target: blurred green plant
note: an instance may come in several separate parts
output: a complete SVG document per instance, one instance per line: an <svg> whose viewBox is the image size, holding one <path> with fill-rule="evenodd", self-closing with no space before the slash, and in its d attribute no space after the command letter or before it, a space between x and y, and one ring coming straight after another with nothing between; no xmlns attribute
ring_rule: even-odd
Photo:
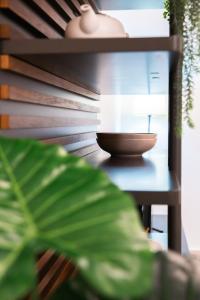
<svg viewBox="0 0 200 300"><path fill-rule="evenodd" d="M45 145L35 141L10 139L1 137L0 142L0 300L18 299L30 291L35 289L36 283L36 277L35 258L38 253L51 248L57 253L71 259L78 268L83 279L96 291L106 297L116 299L141 297L147 294L152 288L152 280L154 256L149 249L149 244L140 224L138 216L131 199L114 185L102 171L93 168L82 159L67 154L64 149L58 146Z"/></svg>
<svg viewBox="0 0 200 300"><path fill-rule="evenodd" d="M192 120L191 113L193 109L194 99L193 93L194 89L194 76L196 73L200 73L200 0L165 0L165 10L164 15L171 23L174 33L181 35L183 38L183 53L184 57L183 62L183 102L182 109L183 119L190 128L194 128L194 124ZM181 126L181 124L178 125Z"/></svg>

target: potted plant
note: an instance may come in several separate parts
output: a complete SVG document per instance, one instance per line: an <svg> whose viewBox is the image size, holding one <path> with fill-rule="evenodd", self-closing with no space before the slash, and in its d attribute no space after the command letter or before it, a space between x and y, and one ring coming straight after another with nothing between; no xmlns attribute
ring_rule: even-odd
<svg viewBox="0 0 200 300"><path fill-rule="evenodd" d="M196 277L198 266L188 259L184 259L174 254L155 253L151 251L147 238L140 224L136 209L131 199L114 185L102 171L93 168L82 159L67 154L64 149L58 146L47 145L31 140L10 139L0 137L0 269L0 294L2 300L13 300L21 298L29 291L34 290L34 298L38 299L36 284L36 254L47 249L52 249L67 258L71 258L73 262L78 268L79 277L70 284L65 285L53 295L53 299L142 299L148 295L154 300L159 290L165 292L164 288L170 283L173 294L169 293L170 300L177 299L172 295L179 295L185 290L185 286L190 283L191 293L195 293L200 296L200 290L198 289L200 278ZM185 282L181 281L184 274Z"/></svg>

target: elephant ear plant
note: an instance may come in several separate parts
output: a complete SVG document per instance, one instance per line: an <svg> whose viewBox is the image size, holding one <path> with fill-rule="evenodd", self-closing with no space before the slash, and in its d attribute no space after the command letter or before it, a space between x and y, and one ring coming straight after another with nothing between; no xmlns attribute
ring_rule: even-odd
<svg viewBox="0 0 200 300"><path fill-rule="evenodd" d="M145 235L140 225L136 211L131 199L114 186L103 172L88 165L84 160L67 154L62 147L45 145L35 141L10 139L0 137L0 300L7 300L21 299L28 292L33 291L34 299L38 299L36 284L36 257L39 252L50 249L72 260L80 272L75 280L64 285L52 296L51 300L106 300L110 299L133 300L193 300L200 299L200 262L190 258L184 258L172 253L152 253Z"/></svg>
<svg viewBox="0 0 200 300"><path fill-rule="evenodd" d="M139 222L138 216L131 199L114 185L110 181L102 171L93 168L82 159L69 155L60 146L49 146L35 141L10 139L1 137L0 142L0 300L19 299L36 287L36 277L35 258L38 253L48 249L52 249L67 258L71 258L73 262L78 268L83 279L94 289L100 293L114 299L132 297L137 298L148 293L152 285L153 254L149 250L149 244Z"/></svg>

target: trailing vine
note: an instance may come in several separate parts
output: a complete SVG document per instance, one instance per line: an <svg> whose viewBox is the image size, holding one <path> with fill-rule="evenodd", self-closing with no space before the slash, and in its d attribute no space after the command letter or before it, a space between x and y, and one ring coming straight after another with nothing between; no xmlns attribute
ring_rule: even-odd
<svg viewBox="0 0 200 300"><path fill-rule="evenodd" d="M183 79L183 92L182 90L183 100L182 109L183 119L188 125L191 128L195 127L191 117L191 112L193 108L194 98L193 99L194 81L194 73L200 73L200 0L165 0L165 10L164 15L171 23L174 30L173 34L180 34L183 38L183 73L182 71Z"/></svg>

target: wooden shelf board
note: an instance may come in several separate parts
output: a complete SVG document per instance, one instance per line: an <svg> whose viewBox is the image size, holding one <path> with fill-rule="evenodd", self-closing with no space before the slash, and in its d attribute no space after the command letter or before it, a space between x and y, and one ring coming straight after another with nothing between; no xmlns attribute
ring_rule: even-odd
<svg viewBox="0 0 200 300"><path fill-rule="evenodd" d="M166 155L162 154L153 153L153 151L142 158L112 158L104 151L100 150L86 157L87 160L93 165L99 167L106 172L112 181L122 190L131 194L135 199L138 204L142 204L151 205L155 204L160 205L177 205L179 201L179 190L180 192L179 184L174 174L168 170L168 161Z"/></svg>
<svg viewBox="0 0 200 300"><path fill-rule="evenodd" d="M162 0L119 0L96 0L97 5L100 10L124 10L147 9L162 9L164 6L164 1Z"/></svg>
<svg viewBox="0 0 200 300"><path fill-rule="evenodd" d="M99 90L103 94L168 94L168 77L170 64L181 52L181 43L179 37L173 35L172 37L150 38L125 38L101 39L41 40L21 41L20 43L13 41L3 41L2 44L1 52L16 56L47 71L65 79L71 78L75 78L83 84L91 87L95 90Z"/></svg>

